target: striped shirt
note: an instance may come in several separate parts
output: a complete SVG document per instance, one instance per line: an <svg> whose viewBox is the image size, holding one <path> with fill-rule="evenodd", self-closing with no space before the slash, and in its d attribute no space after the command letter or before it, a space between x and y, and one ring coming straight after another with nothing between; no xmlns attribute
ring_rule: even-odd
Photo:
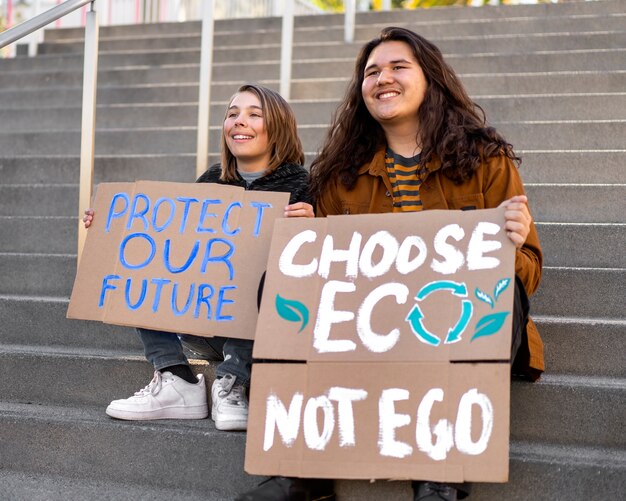
<svg viewBox="0 0 626 501"><path fill-rule="evenodd" d="M419 191L422 182L419 175L420 165L420 153L410 159L397 154L388 148L386 154L385 159L388 176L392 185L393 207L393 212L400 212L421 211L423 207Z"/></svg>

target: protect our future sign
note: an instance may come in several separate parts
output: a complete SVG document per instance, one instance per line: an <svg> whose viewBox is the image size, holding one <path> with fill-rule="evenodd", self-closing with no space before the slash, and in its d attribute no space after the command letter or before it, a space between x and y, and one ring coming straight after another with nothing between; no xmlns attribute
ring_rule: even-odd
<svg viewBox="0 0 626 501"><path fill-rule="evenodd" d="M504 230L504 209L474 211L429 211L421 213L332 217L305 221L276 221L254 348L254 358L307 362L303 363L254 364L252 380L250 418L246 455L246 469L249 473L336 478L404 478L453 481L507 481L508 475L509 391L509 364L515 251Z"/></svg>
<svg viewBox="0 0 626 501"><path fill-rule="evenodd" d="M242 188L209 183L169 183L149 181L139 181L135 183L105 183L98 186L94 204L95 218L89 230L66 317L204 336L225 336L251 339L254 335L258 311L256 307L259 285L266 264L273 221L282 215L289 198L288 193L246 191Z"/></svg>

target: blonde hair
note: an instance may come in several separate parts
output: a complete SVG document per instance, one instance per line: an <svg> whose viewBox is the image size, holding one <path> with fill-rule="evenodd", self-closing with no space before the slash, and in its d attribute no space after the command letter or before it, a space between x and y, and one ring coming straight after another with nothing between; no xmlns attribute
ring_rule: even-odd
<svg viewBox="0 0 626 501"><path fill-rule="evenodd" d="M259 99L263 113L263 119L268 138L268 149L270 153L270 159L267 168L268 174L283 164L290 163L303 165L305 160L302 144L297 133L297 123L292 109L280 94L268 88L254 84L243 84L229 100L229 105L236 96L243 92L249 92L253 94ZM227 146L225 134L222 127L221 142L221 174L220 179L224 181L233 181L237 179L237 160ZM227 108L224 119L228 112Z"/></svg>

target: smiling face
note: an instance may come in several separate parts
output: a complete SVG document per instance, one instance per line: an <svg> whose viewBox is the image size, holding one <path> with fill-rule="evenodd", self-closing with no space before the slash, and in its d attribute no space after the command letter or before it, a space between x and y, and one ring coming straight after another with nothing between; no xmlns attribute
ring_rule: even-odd
<svg viewBox="0 0 626 501"><path fill-rule="evenodd" d="M380 44L372 50L365 66L364 75L361 91L366 106L370 114L385 130L389 127L405 126L410 130L416 131L420 127L417 112L424 99L427 87L426 78L409 45L400 41L388 41Z"/></svg>
<svg viewBox="0 0 626 501"><path fill-rule="evenodd" d="M258 97L250 92L240 92L234 96L227 111L223 126L223 132L226 144L228 148L236 159L238 169L249 172L257 172L267 170L270 158L269 143L264 119L262 105Z"/></svg>

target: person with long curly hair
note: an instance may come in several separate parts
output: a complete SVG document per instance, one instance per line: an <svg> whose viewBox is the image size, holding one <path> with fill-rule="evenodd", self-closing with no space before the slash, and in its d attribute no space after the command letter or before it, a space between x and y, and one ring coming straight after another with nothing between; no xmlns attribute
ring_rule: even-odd
<svg viewBox="0 0 626 501"><path fill-rule="evenodd" d="M504 137L487 124L484 110L471 100L459 79L435 45L414 32L403 28L389 27L363 46L357 58L353 75L343 100L336 111L319 155L311 164L311 182L317 217L345 214L363 214L431 210L468 210L505 207L506 232L516 248L515 270L516 276L511 361L514 372L535 381L544 369L542 341L534 324L528 317L528 295L534 293L541 279L542 255L537 233L530 214L524 188L516 165L520 160ZM334 499L332 488L326 481L274 477L254 490L240 497L238 501L317 499ZM470 491L468 483L450 485L416 480L413 484L414 500L438 500L451 501L466 497Z"/></svg>

